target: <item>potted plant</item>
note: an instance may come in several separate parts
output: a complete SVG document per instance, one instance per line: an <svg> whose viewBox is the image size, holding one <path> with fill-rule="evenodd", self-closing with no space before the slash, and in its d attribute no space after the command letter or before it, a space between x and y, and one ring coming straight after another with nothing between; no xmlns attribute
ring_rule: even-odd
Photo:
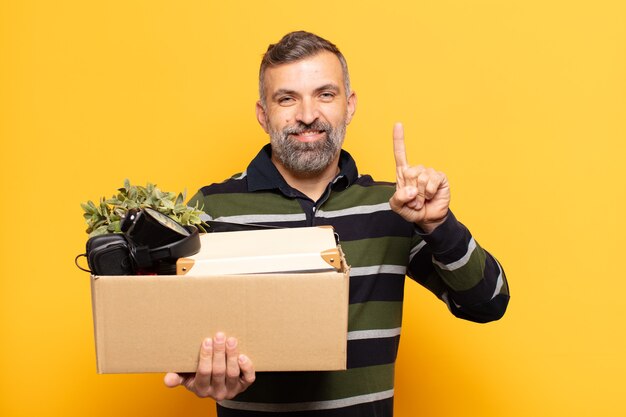
<svg viewBox="0 0 626 417"><path fill-rule="evenodd" d="M197 207L190 207L185 204L186 192L177 194L170 192L161 191L156 185L149 183L144 187L131 185L129 179L125 179L123 188L118 188L118 193L110 198L101 197L97 205L91 200L80 204L84 211L83 215L88 225L86 232L91 237L108 233L121 233L120 224L129 209L139 209L149 207L162 213L183 225L194 225L202 232L206 232L203 222L200 217L202 210Z"/></svg>

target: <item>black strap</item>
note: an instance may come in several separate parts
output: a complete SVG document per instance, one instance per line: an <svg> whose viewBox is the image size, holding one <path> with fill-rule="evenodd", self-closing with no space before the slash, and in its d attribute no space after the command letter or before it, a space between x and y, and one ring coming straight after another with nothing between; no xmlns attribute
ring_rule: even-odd
<svg viewBox="0 0 626 417"><path fill-rule="evenodd" d="M190 256L199 252L201 246L198 229L193 226L184 226L191 234L179 240L163 246L155 248L149 248L146 246L136 246L132 245L131 250L133 259L139 268L143 268L151 266L154 262L165 259L174 259L187 256Z"/></svg>
<svg viewBox="0 0 626 417"><path fill-rule="evenodd" d="M87 254L85 253L81 254L80 254L75 257L75 265L80 269L83 271L87 272L92 273L92 271L88 269L86 269L82 267L78 264L78 258L83 257L87 258Z"/></svg>

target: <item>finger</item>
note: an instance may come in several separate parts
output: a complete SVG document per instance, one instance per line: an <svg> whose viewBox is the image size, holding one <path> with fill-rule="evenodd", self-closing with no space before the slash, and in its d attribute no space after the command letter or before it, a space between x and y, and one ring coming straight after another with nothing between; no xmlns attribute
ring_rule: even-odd
<svg viewBox="0 0 626 417"><path fill-rule="evenodd" d="M398 212L402 210L407 205L415 200L417 194L417 190L414 186L409 186L396 190L396 191L389 201L391 207L393 211Z"/></svg>
<svg viewBox="0 0 626 417"><path fill-rule="evenodd" d="M200 351L198 366L194 383L195 387L198 392L205 392L210 388L212 376L213 342L211 338L207 338L203 340Z"/></svg>
<svg viewBox="0 0 626 417"><path fill-rule="evenodd" d="M408 166L405 147L403 125L400 123L395 123L393 131L393 138L394 154L396 166L398 170Z"/></svg>
<svg viewBox="0 0 626 417"><path fill-rule="evenodd" d="M239 353L237 347L237 339L233 337L229 337L226 341L226 385L227 391L232 392L239 386L240 369L239 365L238 360Z"/></svg>
<svg viewBox="0 0 626 417"><path fill-rule="evenodd" d="M176 373L167 373L164 377L164 383L167 387L172 388L176 387L182 384L183 381L183 377Z"/></svg>
<svg viewBox="0 0 626 417"><path fill-rule="evenodd" d="M417 222L421 220L425 214L424 210L417 210L411 207L410 204L414 204L416 193L416 188L411 186L412 187L405 187L397 189L393 196L390 198L389 203L392 210L409 222Z"/></svg>
<svg viewBox="0 0 626 417"><path fill-rule="evenodd" d="M242 392L244 390L255 381L255 372L254 367L251 360L245 355L241 354L238 359L239 365L241 372L240 378L242 386Z"/></svg>
<svg viewBox="0 0 626 417"><path fill-rule="evenodd" d="M212 372L211 385L215 392L222 392L225 388L226 363L225 346L225 334L219 331L215 336L213 342L213 351Z"/></svg>
<svg viewBox="0 0 626 417"><path fill-rule="evenodd" d="M416 166L410 166L403 169L405 184L405 186L414 186L416 187L418 183L418 179L425 169L421 164Z"/></svg>
<svg viewBox="0 0 626 417"><path fill-rule="evenodd" d="M404 174L404 186L401 188L407 188L405 195L414 195L413 200L403 201L407 206L413 209L418 209L419 201L423 201L423 188L424 187L420 188L419 183L419 179L421 175L424 170L424 167L420 165L416 166L407 167L403 170Z"/></svg>
<svg viewBox="0 0 626 417"><path fill-rule="evenodd" d="M434 198L441 185L443 182L443 175L434 171L432 175L431 175L425 188L425 199L430 200Z"/></svg>
<svg viewBox="0 0 626 417"><path fill-rule="evenodd" d="M415 203L412 207L418 210L422 208L427 198L426 195L426 189L429 183L432 176L428 170L423 170L417 178L417 194L415 199Z"/></svg>

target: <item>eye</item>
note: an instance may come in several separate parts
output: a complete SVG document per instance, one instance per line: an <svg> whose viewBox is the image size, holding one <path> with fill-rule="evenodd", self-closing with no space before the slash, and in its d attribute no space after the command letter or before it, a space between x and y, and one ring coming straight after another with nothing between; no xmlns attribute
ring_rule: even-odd
<svg viewBox="0 0 626 417"><path fill-rule="evenodd" d="M293 97L289 96L281 96L283 97L279 97L277 101L278 101L279 105L289 105L293 103L295 99Z"/></svg>
<svg viewBox="0 0 626 417"><path fill-rule="evenodd" d="M334 99L335 95L335 93L327 91L326 92L322 92L320 95L320 98L324 101L331 101Z"/></svg>

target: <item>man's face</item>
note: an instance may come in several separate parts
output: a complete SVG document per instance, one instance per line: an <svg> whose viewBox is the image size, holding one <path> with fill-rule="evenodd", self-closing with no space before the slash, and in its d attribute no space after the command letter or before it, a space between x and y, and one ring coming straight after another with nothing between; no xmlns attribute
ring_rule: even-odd
<svg viewBox="0 0 626 417"><path fill-rule="evenodd" d="M283 166L296 175L310 177L320 174L336 160L344 139L346 127L352 119L356 104L356 97L353 92L346 98L342 68L338 58L330 52L322 52L316 55L296 62L269 68L265 71L264 87L266 100L265 106L257 102L257 118L264 129L270 136L273 160Z"/></svg>

